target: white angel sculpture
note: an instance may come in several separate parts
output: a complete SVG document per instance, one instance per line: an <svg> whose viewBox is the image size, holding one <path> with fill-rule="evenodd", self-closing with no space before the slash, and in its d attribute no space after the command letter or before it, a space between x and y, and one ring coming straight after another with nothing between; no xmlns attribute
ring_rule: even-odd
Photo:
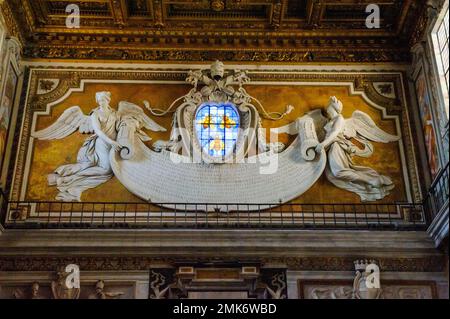
<svg viewBox="0 0 450 319"><path fill-rule="evenodd" d="M324 140L316 146L316 151L319 155L324 149L327 151L328 162L325 173L329 181L338 187L355 193L359 195L362 201L373 201L381 199L388 195L394 187L392 180L388 177L380 174L371 168L354 165L353 156L368 157L373 154L373 147L370 141L377 142L386 143L398 141L399 137L387 133L380 129L368 115L361 111L355 111L350 119L344 119L341 113L344 105L335 97L331 97L327 109L327 119L323 118L321 120L324 125L324 129L326 134ZM355 145L352 141L353 138L365 147L362 149Z"/></svg>
<svg viewBox="0 0 450 319"><path fill-rule="evenodd" d="M121 145L117 140L123 127L128 134L129 143L133 143L135 136L146 142L151 139L141 130L145 128L154 131L165 131L165 129L157 124L146 115L141 107L128 102L119 102L118 112L110 107L111 92L97 92L96 96L97 108L93 109L88 116L83 113L79 106L74 106L65 110L55 123L45 129L33 133L32 136L37 139L46 140L62 139L77 131L84 134L93 134L86 139L77 156L77 163L64 165L57 168L54 173L48 175L48 185L56 186L59 192L55 199L63 201L81 201L81 194L86 190L97 186L109 180L113 175L110 160L110 151L130 152L130 148L121 140Z"/></svg>

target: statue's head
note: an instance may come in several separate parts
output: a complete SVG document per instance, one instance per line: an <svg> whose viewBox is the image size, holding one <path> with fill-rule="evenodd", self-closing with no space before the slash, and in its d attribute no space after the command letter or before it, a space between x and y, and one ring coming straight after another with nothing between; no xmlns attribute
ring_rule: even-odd
<svg viewBox="0 0 450 319"><path fill-rule="evenodd" d="M96 95L96 103L97 101L98 105L103 106L108 105L108 107L111 100L111 93L106 91L102 91L104 92L97 92Z"/></svg>
<svg viewBox="0 0 450 319"><path fill-rule="evenodd" d="M338 100L335 96L331 96L329 102L327 109L327 114L332 118L333 118L337 115L341 114L342 112L343 106L342 102Z"/></svg>
<svg viewBox="0 0 450 319"><path fill-rule="evenodd" d="M39 288L39 283L35 282L34 282L31 287L31 295L33 296L37 296L40 286Z"/></svg>
<svg viewBox="0 0 450 319"><path fill-rule="evenodd" d="M211 77L215 80L217 81L223 78L224 76L225 71L224 64L218 60L216 60L211 66L210 68L211 72Z"/></svg>
<svg viewBox="0 0 450 319"><path fill-rule="evenodd" d="M103 280L99 280L99 282L98 280L95 286L95 290L98 291L96 292L103 291L105 285Z"/></svg>

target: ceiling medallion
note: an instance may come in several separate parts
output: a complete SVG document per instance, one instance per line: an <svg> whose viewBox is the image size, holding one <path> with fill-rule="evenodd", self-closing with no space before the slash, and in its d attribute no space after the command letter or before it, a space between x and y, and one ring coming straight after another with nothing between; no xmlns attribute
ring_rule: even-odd
<svg viewBox="0 0 450 319"><path fill-rule="evenodd" d="M212 0L211 3L211 9L217 12L219 12L224 11L225 7L225 4L223 0Z"/></svg>

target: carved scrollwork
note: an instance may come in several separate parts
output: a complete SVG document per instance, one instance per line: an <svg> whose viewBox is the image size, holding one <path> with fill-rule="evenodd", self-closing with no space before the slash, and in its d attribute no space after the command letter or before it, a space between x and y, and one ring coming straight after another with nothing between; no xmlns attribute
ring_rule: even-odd
<svg viewBox="0 0 450 319"><path fill-rule="evenodd" d="M270 299L286 299L287 297L287 287L286 276L285 272L281 272L273 275L271 279L270 284L266 284L266 289L269 295L270 295Z"/></svg>
<svg viewBox="0 0 450 319"><path fill-rule="evenodd" d="M182 285L176 277L175 279L175 270L170 268L162 268L160 269L150 269L150 277L149 284L150 290L149 295L149 299L164 299L173 298L173 292L171 291L172 287L175 291L182 289Z"/></svg>

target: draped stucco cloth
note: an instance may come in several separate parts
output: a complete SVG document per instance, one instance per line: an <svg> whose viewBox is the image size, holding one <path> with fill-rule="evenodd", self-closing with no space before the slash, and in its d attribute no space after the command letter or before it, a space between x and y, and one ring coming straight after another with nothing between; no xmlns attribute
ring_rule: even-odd
<svg viewBox="0 0 450 319"><path fill-rule="evenodd" d="M326 164L326 155L324 151L312 161L305 161L301 155L299 137L282 153L276 154L261 154L249 158L243 163L217 164L183 163L187 157L166 151L158 152L153 151L138 139L135 139L135 151L132 159L122 159L119 153L112 150L110 154L111 164L115 175L128 190L137 196L147 201L160 204L164 207L173 208L173 203L228 204L226 205L208 205L207 209L211 211L218 208L222 210L238 210L238 206L232 204L270 204L275 205L287 202L299 196L309 189L318 179L324 171ZM267 170L269 163L277 164L271 174L261 174L261 170ZM206 210L206 206L196 205L186 207L187 210ZM249 207L239 207L246 210L255 210L268 207L253 205Z"/></svg>

